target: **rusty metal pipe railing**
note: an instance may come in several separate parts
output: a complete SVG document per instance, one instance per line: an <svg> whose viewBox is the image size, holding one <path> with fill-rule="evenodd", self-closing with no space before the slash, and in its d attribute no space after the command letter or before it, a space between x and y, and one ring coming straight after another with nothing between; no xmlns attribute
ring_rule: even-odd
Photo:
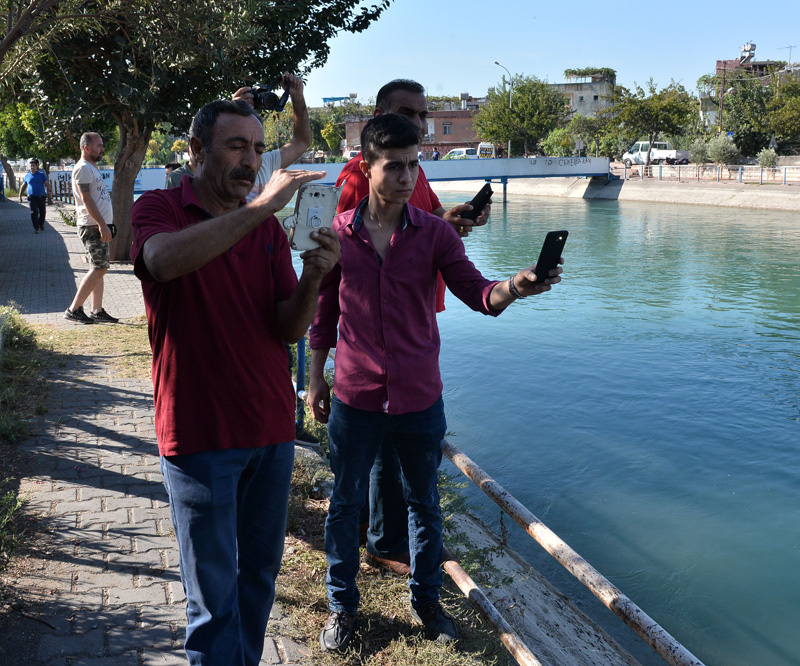
<svg viewBox="0 0 800 666"><path fill-rule="evenodd" d="M445 439L443 443L444 453L458 468L511 517L550 554L598 598L607 607L627 624L671 666L704 666L697 658L593 567L458 448Z"/></svg>
<svg viewBox="0 0 800 666"><path fill-rule="evenodd" d="M464 594L473 604L485 619L493 628L503 643L514 658L521 666L542 666L538 658L534 655L486 596L480 588L455 560L449 559L444 564L444 568Z"/></svg>

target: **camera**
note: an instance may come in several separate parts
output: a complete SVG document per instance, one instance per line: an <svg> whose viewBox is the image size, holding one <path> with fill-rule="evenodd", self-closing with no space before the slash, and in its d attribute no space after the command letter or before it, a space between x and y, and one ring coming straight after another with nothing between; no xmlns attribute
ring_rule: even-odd
<svg viewBox="0 0 800 666"><path fill-rule="evenodd" d="M289 90L287 89L280 98L273 90L281 84L283 77L279 76L267 85L263 85L257 84L251 87L250 91L253 96L254 109L259 110L265 110L269 111L282 112L289 97Z"/></svg>

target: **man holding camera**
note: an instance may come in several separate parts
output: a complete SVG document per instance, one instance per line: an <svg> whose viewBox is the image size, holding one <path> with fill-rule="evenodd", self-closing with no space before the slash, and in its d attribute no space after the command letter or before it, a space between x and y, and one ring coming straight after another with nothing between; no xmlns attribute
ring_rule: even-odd
<svg viewBox="0 0 800 666"><path fill-rule="evenodd" d="M247 200L252 201L263 191L273 172L278 169L284 169L297 161L310 146L312 138L309 116L303 92L303 80L294 74L285 71L277 81L291 99L293 116L293 133L291 138L286 144L275 150L263 154L261 167L257 175L252 192L248 195ZM271 86L241 87L233 96L233 100L244 100L259 110L283 112L281 101L271 90Z"/></svg>
<svg viewBox="0 0 800 666"><path fill-rule="evenodd" d="M286 205L301 185L324 176L323 172L278 170L253 202L242 204L254 183L265 148L263 128L254 108L243 101L224 100L205 105L194 118L190 132L190 147L199 167L195 179L184 178L178 188L148 191L132 207L134 273L141 279L152 347L156 435L175 533L179 544L181 577L187 597L186 651L190 663L205 666L223 664L255 666L259 663L282 555L294 450L294 394L282 341L297 341L307 330L315 312L320 282L340 257L338 237L327 228L311 234L321 247L300 254L304 267L298 283L286 234L274 214Z"/></svg>
<svg viewBox="0 0 800 666"><path fill-rule="evenodd" d="M98 133L86 132L80 138L81 158L74 166L72 174L72 187L76 208L78 232L87 252L91 268L81 281L74 299L63 315L68 320L83 324L104 323L117 323L118 319L110 315L103 309L104 277L110 265L109 243L112 238L113 212L109 192L96 165L104 152L103 138ZM90 295L92 304L90 316L84 313L83 304Z"/></svg>

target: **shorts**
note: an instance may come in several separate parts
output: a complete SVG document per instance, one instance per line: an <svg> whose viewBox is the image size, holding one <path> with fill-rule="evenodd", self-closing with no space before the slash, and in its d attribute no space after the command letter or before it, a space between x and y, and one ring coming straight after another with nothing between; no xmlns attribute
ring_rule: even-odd
<svg viewBox="0 0 800 666"><path fill-rule="evenodd" d="M108 269L110 266L110 257L109 244L101 240L99 226L93 225L91 226L79 226L78 229L79 236L85 247L91 264L94 269Z"/></svg>

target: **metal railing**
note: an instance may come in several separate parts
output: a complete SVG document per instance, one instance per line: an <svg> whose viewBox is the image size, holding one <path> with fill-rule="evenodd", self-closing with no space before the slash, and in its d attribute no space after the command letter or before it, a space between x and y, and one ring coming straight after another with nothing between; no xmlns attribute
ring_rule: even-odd
<svg viewBox="0 0 800 666"><path fill-rule="evenodd" d="M648 168L643 165L621 166L612 166L611 173L617 175L626 180L652 180L686 182L728 182L767 185L800 185L800 166L791 166L770 168L748 165L691 164L683 165L651 164Z"/></svg>

